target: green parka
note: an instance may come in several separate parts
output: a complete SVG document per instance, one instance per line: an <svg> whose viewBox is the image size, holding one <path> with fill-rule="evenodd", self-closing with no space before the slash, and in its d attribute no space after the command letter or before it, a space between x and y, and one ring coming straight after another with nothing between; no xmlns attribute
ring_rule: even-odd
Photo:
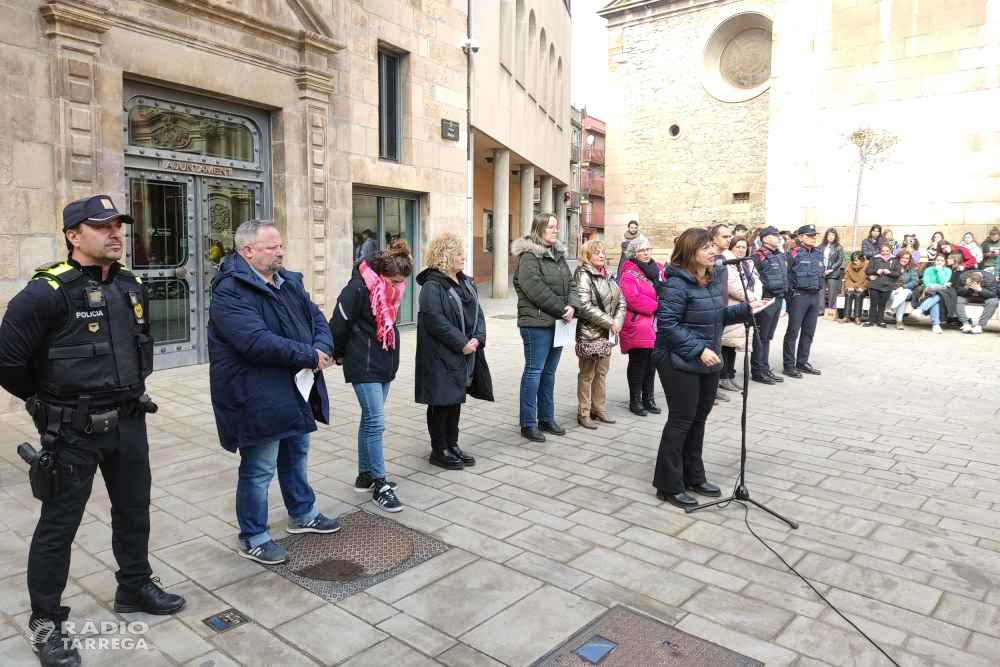
<svg viewBox="0 0 1000 667"><path fill-rule="evenodd" d="M520 259L513 281L518 298L518 327L553 327L556 320L561 318L567 305L579 311L581 306L573 276L565 258L566 247L558 241L548 248L528 237L514 239L511 245L511 253Z"/></svg>

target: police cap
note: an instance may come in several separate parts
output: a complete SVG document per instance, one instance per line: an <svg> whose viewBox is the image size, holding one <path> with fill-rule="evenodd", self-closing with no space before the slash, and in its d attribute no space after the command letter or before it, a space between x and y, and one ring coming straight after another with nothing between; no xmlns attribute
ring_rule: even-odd
<svg viewBox="0 0 1000 667"><path fill-rule="evenodd" d="M759 238L763 239L765 237L773 234L776 235L780 235L780 231L776 227L772 226L768 226L762 230L759 235Z"/></svg>
<svg viewBox="0 0 1000 667"><path fill-rule="evenodd" d="M816 235L817 231L814 225L803 225L796 231L796 235Z"/></svg>
<svg viewBox="0 0 1000 667"><path fill-rule="evenodd" d="M131 224L135 221L132 217L117 210L111 198L106 195L98 195L70 202L63 210L63 227L65 231L81 223L98 226L106 224L118 218L122 223Z"/></svg>

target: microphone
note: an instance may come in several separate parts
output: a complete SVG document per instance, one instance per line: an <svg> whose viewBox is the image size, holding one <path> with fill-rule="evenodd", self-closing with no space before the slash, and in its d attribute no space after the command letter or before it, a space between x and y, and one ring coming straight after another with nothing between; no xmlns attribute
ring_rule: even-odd
<svg viewBox="0 0 1000 667"><path fill-rule="evenodd" d="M720 267L722 266L739 264L745 261L749 261L751 259L748 257L741 257L743 258L723 259L716 259L714 263L714 267Z"/></svg>

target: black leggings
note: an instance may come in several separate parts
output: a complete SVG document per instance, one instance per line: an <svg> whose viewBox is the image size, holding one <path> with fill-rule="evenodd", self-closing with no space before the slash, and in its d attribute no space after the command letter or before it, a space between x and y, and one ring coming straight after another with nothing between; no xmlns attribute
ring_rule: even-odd
<svg viewBox="0 0 1000 667"><path fill-rule="evenodd" d="M891 291L886 291L870 289L869 294L870 303L869 306L869 313L868 322L883 323L885 314L886 307L891 297Z"/></svg>
<svg viewBox="0 0 1000 667"><path fill-rule="evenodd" d="M856 291L845 291L845 303L843 313L844 317L849 318L853 317L860 318L863 311L863 306L864 292Z"/></svg>
<svg viewBox="0 0 1000 667"><path fill-rule="evenodd" d="M656 369L651 360L652 348L632 348L627 352L629 359L627 369L627 379L631 394L630 401L634 397L640 397L644 399L652 398L655 390L655 375Z"/></svg>
<svg viewBox="0 0 1000 667"><path fill-rule="evenodd" d="M722 358L724 366L720 375L720 379L734 379L736 376L735 362L736 362L737 349L734 347L722 346Z"/></svg>
<svg viewBox="0 0 1000 667"><path fill-rule="evenodd" d="M452 405L438 406L427 405L427 424L433 450L443 450L458 444L459 425L462 403Z"/></svg>
<svg viewBox="0 0 1000 667"><path fill-rule="evenodd" d="M676 370L669 359L660 366L660 380L666 395L669 413L661 438L654 476L653 486L666 493L673 494L684 492L686 485L697 485L706 482L702 453L706 420L711 411L718 392L719 372L703 374Z"/></svg>

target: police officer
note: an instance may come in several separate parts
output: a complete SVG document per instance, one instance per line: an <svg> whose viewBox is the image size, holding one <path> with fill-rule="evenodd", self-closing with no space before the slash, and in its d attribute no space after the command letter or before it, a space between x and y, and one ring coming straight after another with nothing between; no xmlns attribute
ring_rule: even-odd
<svg viewBox="0 0 1000 667"><path fill-rule="evenodd" d="M816 327L818 316L822 314L821 296L824 286L824 266L822 252L816 247L817 231L813 225L804 225L797 230L798 243L788 252L788 272L790 288L788 303L788 324L783 343L783 374L795 378L801 378L803 373L818 375L822 374L808 363L810 349ZM796 355L796 341L798 337L798 349Z"/></svg>
<svg viewBox="0 0 1000 667"><path fill-rule="evenodd" d="M781 309L781 302L788 288L788 274L785 254L777 250L782 240L779 230L771 225L760 232L761 247L752 254L752 260L760 276L762 284L762 298L771 299L775 302L755 315L760 341L753 346L751 357L752 374L751 379L756 382L771 385L784 380L771 372L769 365L769 345L774 336Z"/></svg>
<svg viewBox="0 0 1000 667"><path fill-rule="evenodd" d="M147 315L148 298L142 282L118 263L123 251L122 223L131 224L132 218L117 211L109 196L96 196L71 202L63 211L63 225L69 260L40 267L24 289L11 300L0 326L0 386L25 401L42 438L42 453L53 459L50 493L38 492L43 504L28 555L27 580L31 606L29 629L42 666L69 667L81 664L79 652L64 637L62 626L71 609L60 605L69 570L72 544L84 512L97 468L101 469L111 503L112 549L119 566L114 608L117 613L171 614L181 609L186 600L161 590L148 562L149 514L151 479L144 412L156 411L144 392L144 380L152 370L153 348Z"/></svg>

